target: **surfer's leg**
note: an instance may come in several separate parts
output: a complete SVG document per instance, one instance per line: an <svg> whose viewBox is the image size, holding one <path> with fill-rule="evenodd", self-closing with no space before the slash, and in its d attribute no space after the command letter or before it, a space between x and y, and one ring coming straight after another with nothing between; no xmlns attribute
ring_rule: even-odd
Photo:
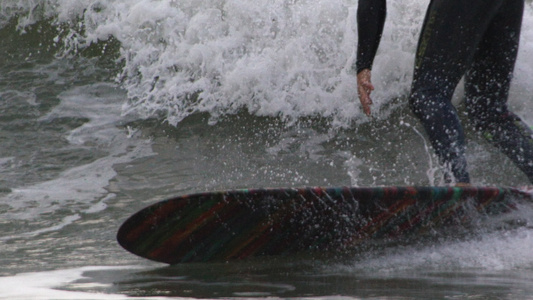
<svg viewBox="0 0 533 300"><path fill-rule="evenodd" d="M416 57L412 88L410 100L410 106L415 115L419 118L441 163L449 167L457 182L469 182L465 152L465 137L456 111L451 102L454 90L471 63L477 47L499 4L495 1L471 0L432 0L429 6L420 37Z"/></svg>
<svg viewBox="0 0 533 300"><path fill-rule="evenodd" d="M477 129L481 131L487 139L495 145L504 153L528 176L529 180L533 183L533 132L520 118L508 110L507 101L513 71L517 55L524 4L523 0L506 0L498 13L493 19L480 44L471 68L468 72L465 81L466 102L469 117L474 123Z"/></svg>
<svg viewBox="0 0 533 300"><path fill-rule="evenodd" d="M453 89L449 89L431 90L431 88L416 88L416 84L410 100L412 110L421 122L427 134L432 146L440 160L452 173L456 182L470 183L465 154L465 140L463 131L455 109L451 103L449 93L453 92ZM421 86L425 85L420 81Z"/></svg>
<svg viewBox="0 0 533 300"><path fill-rule="evenodd" d="M411 94L409 103L411 109L421 122L435 151L441 162L449 168L455 178L455 182L470 182L465 155L465 143L464 134L456 111L451 102L454 91L465 69L451 62L453 58L449 48L442 45L444 39L449 42L452 32L439 30L445 26L442 14L448 14L452 8L446 4L446 1L432 0L429 6L422 29L417 49Z"/></svg>
<svg viewBox="0 0 533 300"><path fill-rule="evenodd" d="M435 74L420 68L415 75L410 102L411 109L421 122L427 134L432 146L440 160L442 164L449 168L454 177L456 182L461 182L466 183L470 182L465 155L465 140L463 131L455 109L451 103L451 99L454 89L450 81L443 79L438 80L441 82L446 82L446 86L439 85L432 82ZM460 77L455 82L456 85L459 81Z"/></svg>

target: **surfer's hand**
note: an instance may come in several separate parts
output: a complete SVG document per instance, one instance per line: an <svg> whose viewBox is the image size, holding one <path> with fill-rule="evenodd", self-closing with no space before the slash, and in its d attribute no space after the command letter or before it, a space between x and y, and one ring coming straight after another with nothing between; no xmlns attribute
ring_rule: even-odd
<svg viewBox="0 0 533 300"><path fill-rule="evenodd" d="M372 105L372 101L370 97L371 92L375 89L371 82L371 73L370 69L364 69L357 74L357 85L359 98L364 112L368 116L370 116L371 112L370 106Z"/></svg>

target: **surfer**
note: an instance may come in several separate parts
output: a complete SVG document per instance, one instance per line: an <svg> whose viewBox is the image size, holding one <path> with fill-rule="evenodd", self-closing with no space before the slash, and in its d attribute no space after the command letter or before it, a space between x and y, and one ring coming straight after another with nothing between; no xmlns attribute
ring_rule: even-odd
<svg viewBox="0 0 533 300"><path fill-rule="evenodd" d="M533 132L520 118L508 110L507 101L512 75L517 55L524 5L524 0L431 0L427 10L417 48L412 86L409 102L410 108L421 122L440 161L451 171L456 183L470 183L465 154L465 137L456 111L451 102L454 90L463 76L465 77L465 103L468 116L476 128L489 141L509 157L528 177L533 184ZM371 69L382 34L386 13L386 0L359 0L357 13L358 27L358 44L356 64L358 91L364 113L370 116L372 101L369 94L374 90L371 80Z"/></svg>

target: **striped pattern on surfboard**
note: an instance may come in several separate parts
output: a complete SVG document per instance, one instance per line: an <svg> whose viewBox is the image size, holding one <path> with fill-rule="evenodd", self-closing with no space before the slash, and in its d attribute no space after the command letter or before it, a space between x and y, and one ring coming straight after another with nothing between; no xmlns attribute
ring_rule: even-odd
<svg viewBox="0 0 533 300"><path fill-rule="evenodd" d="M144 258L169 264L237 259L254 256L273 255L285 255L305 251L340 251L349 249L368 239L383 238L395 238L407 235L419 234L448 225L465 225L482 215L501 214L515 209L516 203L525 199L531 200L532 195L513 188L483 187L374 187L368 188L348 187L328 188L310 187L306 188L238 190L195 194L182 196L156 203L131 216L120 228L117 237L119 244L127 250Z"/></svg>

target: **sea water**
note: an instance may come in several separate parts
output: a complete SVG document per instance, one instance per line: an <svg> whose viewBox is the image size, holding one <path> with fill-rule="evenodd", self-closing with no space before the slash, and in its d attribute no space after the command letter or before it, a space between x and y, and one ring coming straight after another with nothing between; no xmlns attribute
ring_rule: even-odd
<svg viewBox="0 0 533 300"><path fill-rule="evenodd" d="M428 1L390 1L387 21L373 71L373 118L366 118L358 105L353 68L357 41L356 0L287 1L209 0L152 1L144 0L4 0L0 1L0 293L0 299L148 299L205 298L440 299L458 298L533 299L533 252L532 207L525 204L513 218L519 218L525 226L504 226L506 220L494 220L494 229L458 238L447 238L376 247L341 259L300 257L274 258L226 263L192 264L169 267L138 258L120 248L114 239L121 222L140 209L159 200L181 194L240 188L322 186L442 185L442 172L416 119L408 112L407 101L417 40ZM467 133L469 168L475 184L521 186L529 184L526 178L512 163L473 131L462 109L462 87L453 96ZM533 6L527 0L521 42L509 104L512 110L533 126Z"/></svg>

